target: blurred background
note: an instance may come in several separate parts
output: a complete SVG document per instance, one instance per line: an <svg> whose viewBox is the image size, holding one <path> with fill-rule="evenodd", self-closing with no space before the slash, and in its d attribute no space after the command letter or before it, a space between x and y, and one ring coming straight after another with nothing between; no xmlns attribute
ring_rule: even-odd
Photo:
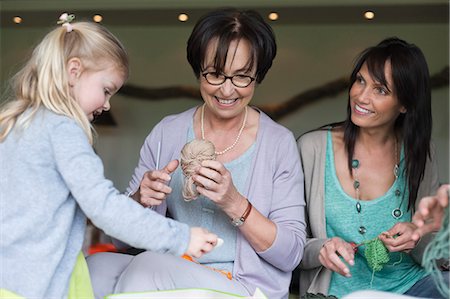
<svg viewBox="0 0 450 299"><path fill-rule="evenodd" d="M94 148L103 159L106 177L112 180L119 190L124 191L138 161L140 147L153 126L165 116L183 111L201 103L196 94L198 83L186 60L185 48L188 37L198 17L212 9L220 7L233 7L258 10L272 26L277 37L278 53L271 70L256 91L252 104L270 112L290 100L295 103L283 114L272 114L276 121L289 128L296 137L323 124L343 120L345 116L347 97L345 82L352 68L355 57L359 52L389 36L396 36L419 46L427 58L434 85L432 97L433 121L433 139L437 149L441 182L449 182L449 89L448 85L449 45L449 0L271 0L230 0L226 1L210 0L90 0L1 0L0 5L0 85L2 94L4 94L10 77L21 67L33 48L49 30L54 28L61 12L75 13L77 21L94 19L102 23L121 40L129 52L131 64L130 77L125 86L112 100L110 113L95 125L99 136Z"/></svg>

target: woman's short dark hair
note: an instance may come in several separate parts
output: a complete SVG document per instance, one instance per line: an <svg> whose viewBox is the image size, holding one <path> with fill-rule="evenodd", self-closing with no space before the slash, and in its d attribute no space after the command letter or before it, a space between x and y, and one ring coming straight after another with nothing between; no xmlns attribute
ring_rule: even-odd
<svg viewBox="0 0 450 299"><path fill-rule="evenodd" d="M357 79L357 75L363 65L366 64L369 72L373 79L386 86L386 81L384 69L386 62L390 61L392 72L393 88L400 105L406 108L406 113L400 114L395 123L396 134L401 138L404 144L405 158L405 169L409 193L409 208L414 206L419 186L423 178L426 161L430 154L430 145L432 125L430 80L427 62L421 50L415 45L395 37L391 37L381 41L378 45L369 48L362 52L357 59L350 78L350 88ZM351 168L351 160L353 156L355 142L358 131L358 127L351 122L351 108L349 99L347 110L347 118L344 123L345 131L344 137L347 149L349 170Z"/></svg>
<svg viewBox="0 0 450 299"><path fill-rule="evenodd" d="M272 29L256 11L251 10L241 11L234 9L222 9L213 11L203 16L196 24L187 42L187 58L197 78L200 76L203 71L207 48L210 42L217 39L217 47L214 59L214 65L216 73L222 73L225 65L228 51L231 42L243 39L250 43L252 54L247 66L249 70L253 69L254 64L256 63L256 82L261 83L272 64L273 59L276 55L276 43L274 34Z"/></svg>

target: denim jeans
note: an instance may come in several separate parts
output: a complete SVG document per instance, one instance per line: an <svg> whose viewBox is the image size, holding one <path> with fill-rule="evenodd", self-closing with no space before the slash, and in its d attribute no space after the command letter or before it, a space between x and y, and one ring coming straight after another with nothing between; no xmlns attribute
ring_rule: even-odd
<svg viewBox="0 0 450 299"><path fill-rule="evenodd" d="M404 294L414 297L431 298L438 298L447 299L439 291L436 284L433 279L431 275L427 275L416 283L406 292ZM449 271L442 271L442 275L446 284L447 288L449 287Z"/></svg>

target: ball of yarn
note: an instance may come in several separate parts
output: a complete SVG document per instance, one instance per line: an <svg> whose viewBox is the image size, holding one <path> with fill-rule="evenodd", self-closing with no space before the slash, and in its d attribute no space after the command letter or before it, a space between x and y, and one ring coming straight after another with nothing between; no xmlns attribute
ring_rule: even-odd
<svg viewBox="0 0 450 299"><path fill-rule="evenodd" d="M182 193L183 196L186 201L190 201L196 199L199 194L193 181L192 175L197 167L201 166L202 161L207 160L216 160L215 148L213 143L207 140L201 139L195 139L190 142L186 144L183 148L181 152L180 164L184 175L184 181Z"/></svg>
<svg viewBox="0 0 450 299"><path fill-rule="evenodd" d="M444 211L445 213L442 222L441 228L434 238L426 247L423 257L423 264L426 272L432 276L433 280L438 288L440 292L445 298L449 298L450 294L450 290L449 286L444 277L448 272L441 269L439 261L449 261L450 253L450 242L449 207L446 207Z"/></svg>
<svg viewBox="0 0 450 299"><path fill-rule="evenodd" d="M366 249L365 250L365 256L369 266L375 271L380 271L385 264L389 262L389 252L382 241L378 238L373 238L375 239L365 242Z"/></svg>

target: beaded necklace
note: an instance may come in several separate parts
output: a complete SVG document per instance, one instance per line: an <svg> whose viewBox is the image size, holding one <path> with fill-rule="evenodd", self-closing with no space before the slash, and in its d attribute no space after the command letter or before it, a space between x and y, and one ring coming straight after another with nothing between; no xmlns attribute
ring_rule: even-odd
<svg viewBox="0 0 450 299"><path fill-rule="evenodd" d="M370 283L371 289L375 272L380 271L390 260L389 252L382 241L377 237L370 240L366 240L355 246L355 248L361 245L366 245L364 255L368 264L372 270L372 277ZM361 221L361 215L362 209L360 195L360 180L359 182L357 171L360 165L359 159L352 158L352 175L354 179L353 185L357 201L355 208L359 216L360 224L358 231L363 237L365 239L364 234L368 231ZM394 183L395 189L394 193L397 199L401 194L401 192L398 188L397 179L398 181L399 173L400 155L398 151L398 141L396 138L395 143L395 154L394 152L396 163L393 169L393 173L395 177ZM402 197L399 206L392 210L391 214L394 219L399 219L403 214L401 208L404 196ZM402 256L400 253L400 259L391 265L396 265L402 262Z"/></svg>
<svg viewBox="0 0 450 299"><path fill-rule="evenodd" d="M358 178L358 171L357 171L360 166L360 161L353 157L351 166L352 168L352 177L354 178L353 185L355 191L355 195L357 202L355 206L358 215L361 215L362 209L360 195L360 182ZM402 194L398 187L396 183L399 175L399 165L400 161L399 154L397 149L398 145L398 142L396 138L395 143L395 157L396 163L394 166L393 172L395 177L394 185L397 187L395 191L395 196L398 197ZM400 209L403 201L403 197L398 207L392 210L391 214L394 219L399 219L403 214L402 210ZM367 230L365 226L360 221L360 225L358 231L361 235L365 234Z"/></svg>
<svg viewBox="0 0 450 299"><path fill-rule="evenodd" d="M245 127L247 119L247 107L246 105L244 115L244 119L241 127L235 140L232 145L226 148L222 151L215 151L216 156L217 155L221 155L231 150L235 147L239 140ZM201 109L201 131L202 139L205 139L204 128L204 108L206 104L204 104Z"/></svg>

